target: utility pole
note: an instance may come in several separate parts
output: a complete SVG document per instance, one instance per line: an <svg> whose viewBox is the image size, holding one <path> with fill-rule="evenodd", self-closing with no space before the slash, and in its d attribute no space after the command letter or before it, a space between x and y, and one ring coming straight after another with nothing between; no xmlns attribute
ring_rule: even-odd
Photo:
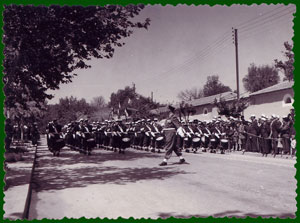
<svg viewBox="0 0 300 223"><path fill-rule="evenodd" d="M236 76L237 92L237 97L238 101L240 99L239 88L239 70L238 55L238 33L237 31L239 30L232 28L232 30L234 37L235 50L236 58Z"/></svg>
<svg viewBox="0 0 300 223"><path fill-rule="evenodd" d="M151 102L153 102L153 92L151 92Z"/></svg>
<svg viewBox="0 0 300 223"><path fill-rule="evenodd" d="M133 81L132 85L133 83L133 88L134 94L136 90L135 86L135 83Z"/></svg>

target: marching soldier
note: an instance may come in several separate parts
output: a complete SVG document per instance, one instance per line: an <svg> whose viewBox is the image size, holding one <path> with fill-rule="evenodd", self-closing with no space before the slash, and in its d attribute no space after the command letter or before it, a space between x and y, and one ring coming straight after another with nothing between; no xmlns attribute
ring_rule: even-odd
<svg viewBox="0 0 300 223"><path fill-rule="evenodd" d="M189 127L189 123L187 122L185 122L182 128L183 132L184 132L183 145L183 149L188 153L190 152L191 140L191 133Z"/></svg>
<svg viewBox="0 0 300 223"><path fill-rule="evenodd" d="M184 151L184 137L185 139L184 135L182 136L178 135L177 138L177 145L180 151ZM185 121L182 120L181 123L183 133L185 133L184 127Z"/></svg>
<svg viewBox="0 0 300 223"><path fill-rule="evenodd" d="M64 145L64 141L62 138L61 134L62 126L58 124L56 119L51 122L49 122L46 128L47 133L48 145L49 150L53 153L54 156L59 156L61 148L63 148L65 144Z"/></svg>
<svg viewBox="0 0 300 223"><path fill-rule="evenodd" d="M151 141L151 132L153 132L152 126L151 126L150 122L151 120L149 119L145 121L144 126L144 133L143 144L143 148L145 151L149 151L149 149Z"/></svg>
<svg viewBox="0 0 300 223"><path fill-rule="evenodd" d="M176 137L177 139L177 130L181 135L180 128L181 126L179 121L175 114L175 108L171 106L169 106L169 110L170 110L168 119L166 120L165 125L163 130L166 138L166 143L165 141L164 149L166 150L165 157L162 163L158 164L161 166L163 166L167 165L167 162L168 160L171 156L172 152L176 152L175 153L180 159L180 164L184 163L186 161L185 160L182 156L182 154L177 146L176 141L177 143Z"/></svg>
<svg viewBox="0 0 300 223"><path fill-rule="evenodd" d="M161 125L158 123L158 119L156 118L154 118L154 119L153 126L152 124L154 131L153 129L152 141L151 146L152 144L152 148L151 152L155 152L156 149L159 153L163 142L162 129L163 129Z"/></svg>
<svg viewBox="0 0 300 223"><path fill-rule="evenodd" d="M191 124L189 128L191 133L192 133L192 150L195 154L200 147L201 140L201 136L198 127L197 129L198 124L198 120L196 118Z"/></svg>
<svg viewBox="0 0 300 223"><path fill-rule="evenodd" d="M118 119L116 125L116 134L117 132L116 139L116 146L118 150L119 148L119 153L125 153L125 150L128 146L128 144L130 141L125 125L124 126L121 119ZM122 140L124 136L127 136L128 140L127 142L122 141Z"/></svg>

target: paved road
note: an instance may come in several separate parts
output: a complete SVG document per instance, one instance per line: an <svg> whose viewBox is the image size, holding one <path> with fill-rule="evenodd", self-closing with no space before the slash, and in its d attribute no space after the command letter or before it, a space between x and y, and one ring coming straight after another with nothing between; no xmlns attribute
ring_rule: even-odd
<svg viewBox="0 0 300 223"><path fill-rule="evenodd" d="M296 181L294 177L296 172L294 165L296 160L235 154L183 154L189 163L180 165L176 156L171 158L168 166L162 167L157 166L163 158L163 154L156 154L129 149L125 155L97 149L92 156L86 156L64 148L60 157L52 157L45 146L38 149L38 160L35 177L36 183L30 213L30 219L54 218L59 219L65 217L79 218L83 216L90 218L101 217L116 218L120 216L127 218L131 217L138 218L145 217L155 219L159 217L164 218L172 216L179 218L188 218L192 216L202 217L213 216L217 217L230 216L244 217L248 216L279 217L293 217L296 210Z"/></svg>

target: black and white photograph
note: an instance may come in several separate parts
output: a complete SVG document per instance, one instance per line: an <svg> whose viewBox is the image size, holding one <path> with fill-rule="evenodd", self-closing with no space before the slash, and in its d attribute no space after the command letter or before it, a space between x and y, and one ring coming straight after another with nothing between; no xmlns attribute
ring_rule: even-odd
<svg viewBox="0 0 300 223"><path fill-rule="evenodd" d="M4 220L26 219L101 218L166 219L170 217L186 219L193 217L202 218L245 217L280 218L296 218L296 140L294 98L294 21L296 10L296 4L208 5L113 5L92 6L68 5L31 5L12 4L3 6L3 65L5 133L4 189Z"/></svg>

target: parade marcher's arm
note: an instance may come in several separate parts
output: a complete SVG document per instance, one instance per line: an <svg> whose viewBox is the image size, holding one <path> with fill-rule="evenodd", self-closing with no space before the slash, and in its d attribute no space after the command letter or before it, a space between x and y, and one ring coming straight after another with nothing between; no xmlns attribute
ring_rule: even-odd
<svg viewBox="0 0 300 223"><path fill-rule="evenodd" d="M171 120L172 120L172 122L174 125L176 129L177 129L182 126L181 125L181 124L176 116L174 115Z"/></svg>

